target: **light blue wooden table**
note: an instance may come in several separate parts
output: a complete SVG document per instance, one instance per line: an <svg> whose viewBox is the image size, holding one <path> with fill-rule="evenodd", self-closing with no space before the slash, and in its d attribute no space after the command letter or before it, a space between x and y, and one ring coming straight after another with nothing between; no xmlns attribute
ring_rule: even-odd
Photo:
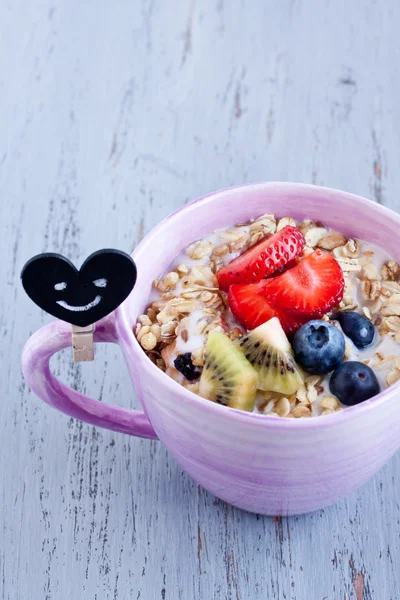
<svg viewBox="0 0 400 600"><path fill-rule="evenodd" d="M96 1L4 0L0 5L0 360L0 597L4 600L154 600L285 600L396 600L400 598L399 454L360 491L326 510L299 518L271 519L244 513L216 500L185 475L160 444L94 429L55 412L30 393L21 377L19 359L24 341L48 319L25 296L18 281L20 269L27 258L43 250L62 252L78 263L98 247L117 247L129 251L161 219L188 200L213 190L245 182L272 180L311 182L352 191L400 211L400 6L397 0L351 2L343 0L136 0ZM74 367L69 350L55 358L54 370L78 389L124 407L136 404L118 349L99 346L95 363Z"/></svg>

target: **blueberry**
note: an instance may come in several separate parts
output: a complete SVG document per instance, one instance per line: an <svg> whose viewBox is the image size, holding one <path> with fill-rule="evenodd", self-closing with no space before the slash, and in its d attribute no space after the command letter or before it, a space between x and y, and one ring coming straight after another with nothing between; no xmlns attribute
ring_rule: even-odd
<svg viewBox="0 0 400 600"><path fill-rule="evenodd" d="M202 370L200 367L193 365L191 358L191 353L189 352L184 354L178 355L174 362L175 368L179 371L190 381L194 380L200 377Z"/></svg>
<svg viewBox="0 0 400 600"><path fill-rule="evenodd" d="M331 393L335 395L344 404L350 406L360 403L374 396L380 392L380 386L375 374L369 366L357 361L349 361L343 363L335 370L330 379L329 385Z"/></svg>
<svg viewBox="0 0 400 600"><path fill-rule="evenodd" d="M335 369L341 362L343 358L345 350L345 344L344 337L338 328L331 324L321 320L312 320L301 327L296 333L293 340L293 348L296 360L303 368L307 373L319 375L325 374Z"/></svg>
<svg viewBox="0 0 400 600"><path fill-rule="evenodd" d="M334 317L340 324L344 333L351 339L357 348L363 348L371 344L374 338L375 332L375 327L367 318L355 312L339 312Z"/></svg>

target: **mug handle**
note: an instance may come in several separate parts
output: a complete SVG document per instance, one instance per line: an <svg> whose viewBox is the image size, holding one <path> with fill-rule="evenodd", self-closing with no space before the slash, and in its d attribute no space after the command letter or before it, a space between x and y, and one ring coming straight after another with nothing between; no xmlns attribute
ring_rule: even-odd
<svg viewBox="0 0 400 600"><path fill-rule="evenodd" d="M61 383L50 371L49 362L52 355L61 350L71 346L72 342L72 336L71 325L61 321L55 321L41 328L30 337L25 346L22 355L22 370L28 385L43 401L64 413L88 423L115 431L148 439L159 439L144 412L116 407L85 396ZM106 318L96 324L94 335L94 342L104 342L119 343L113 323L110 318Z"/></svg>

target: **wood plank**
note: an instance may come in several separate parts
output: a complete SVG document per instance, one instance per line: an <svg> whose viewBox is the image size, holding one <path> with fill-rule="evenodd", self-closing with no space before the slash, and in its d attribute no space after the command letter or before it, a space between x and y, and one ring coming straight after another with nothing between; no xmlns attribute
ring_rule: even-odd
<svg viewBox="0 0 400 600"><path fill-rule="evenodd" d="M198 599L395 600L400 597L398 566L400 560L398 482L400 463L398 454L367 486L329 509L299 518L273 519L243 513L215 499L187 477L159 443L133 439L75 422L43 405L27 388L20 374L20 353L27 337L48 320L25 296L17 279L24 261L37 252L57 250L79 264L90 252L107 245L129 251L160 220L183 203L207 192L235 184L265 180L305 181L345 189L400 210L398 151L400 134L399 7L397 0L354 2L319 0L229 0L78 3L35 0L0 4L0 273L3 284L0 293L0 436L3 452L0 474L0 597L6 600L52 600L56 598L131 599ZM118 405L133 406L136 402L118 349L100 346L94 364L73 365L70 352L64 351L54 359L54 370L76 388Z"/></svg>

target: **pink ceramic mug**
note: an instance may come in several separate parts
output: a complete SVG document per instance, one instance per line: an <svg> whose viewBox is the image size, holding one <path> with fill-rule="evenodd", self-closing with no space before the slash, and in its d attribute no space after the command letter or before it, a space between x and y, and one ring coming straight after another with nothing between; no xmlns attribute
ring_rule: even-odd
<svg viewBox="0 0 400 600"><path fill-rule="evenodd" d="M344 192L309 185L285 183L266 183L238 187L210 194L178 210L162 222L142 241L133 254L138 270L138 278L134 291L114 313L96 325L95 341L118 343L122 350L135 388L144 412L114 407L82 395L59 382L49 371L49 360L54 353L71 345L71 326L62 322L54 322L37 331L26 344L22 358L23 371L29 386L44 401L67 414L92 424L135 436L161 440L180 464L195 480L221 499L246 510L269 515L301 514L321 508L356 489L376 472L400 447L399 388L398 383L371 400L332 415L308 419L277 419L240 411L215 404L191 393L164 374L147 358L133 334L136 321L147 305L153 280L167 269L175 255L191 242L212 231L266 213L319 220L346 235L360 238L381 246L396 260L400 259L398 239L400 216L381 206Z"/></svg>

